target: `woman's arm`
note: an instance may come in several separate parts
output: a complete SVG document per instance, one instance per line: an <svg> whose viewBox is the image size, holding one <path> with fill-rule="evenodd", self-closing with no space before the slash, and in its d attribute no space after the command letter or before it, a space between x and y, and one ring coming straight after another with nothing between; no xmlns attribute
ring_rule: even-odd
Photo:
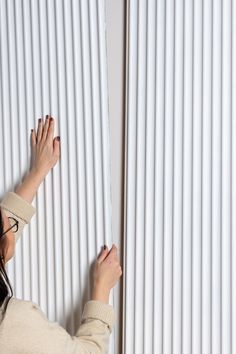
<svg viewBox="0 0 236 354"><path fill-rule="evenodd" d="M54 166L57 162L60 156L60 137L54 138L54 130L55 122L53 118L49 116L46 116L45 123L42 118L38 120L38 125L37 132L32 128L31 135L31 146L32 158L30 171L21 184L15 189L15 193L28 202L31 203L35 196L40 185L48 173Z"/></svg>

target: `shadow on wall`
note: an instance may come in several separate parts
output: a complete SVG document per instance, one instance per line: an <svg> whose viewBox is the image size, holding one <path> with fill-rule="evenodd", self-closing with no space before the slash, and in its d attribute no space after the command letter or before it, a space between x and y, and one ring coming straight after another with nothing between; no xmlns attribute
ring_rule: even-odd
<svg viewBox="0 0 236 354"><path fill-rule="evenodd" d="M65 327L69 334L73 336L76 334L78 328L81 323L82 315L82 311L87 301L91 300L91 293L93 281L93 270L95 263L95 259L92 263L84 276L83 283L87 284L85 288L81 290L81 294L78 293L77 300L77 301L74 305L73 309L65 315ZM74 328L73 329L72 324L74 324Z"/></svg>

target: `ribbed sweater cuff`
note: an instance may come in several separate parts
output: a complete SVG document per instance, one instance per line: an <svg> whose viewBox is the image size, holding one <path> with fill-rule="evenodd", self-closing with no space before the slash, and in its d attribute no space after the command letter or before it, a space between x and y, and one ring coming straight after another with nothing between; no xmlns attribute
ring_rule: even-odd
<svg viewBox="0 0 236 354"><path fill-rule="evenodd" d="M17 194L13 192L8 192L0 204L1 206L2 207L14 214L21 219L26 223L29 223L36 210L33 206L22 198Z"/></svg>
<svg viewBox="0 0 236 354"><path fill-rule="evenodd" d="M114 324L115 319L114 310L112 306L101 302L99 301L91 300L86 303L84 309L82 316L82 322L87 319L91 319L91 318L100 320L106 323L109 327L110 331L112 331Z"/></svg>

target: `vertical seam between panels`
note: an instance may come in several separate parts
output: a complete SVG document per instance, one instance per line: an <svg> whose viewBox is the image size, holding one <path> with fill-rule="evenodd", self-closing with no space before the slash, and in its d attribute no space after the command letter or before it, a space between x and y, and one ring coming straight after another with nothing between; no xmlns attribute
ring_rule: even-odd
<svg viewBox="0 0 236 354"><path fill-rule="evenodd" d="M220 150L220 164L221 168L220 179L220 206L221 204L220 213L220 250L222 250L222 112L222 68L223 48L223 13L222 15L223 9L223 5L221 0L221 39L220 37L221 43L221 61L220 66L221 73L220 71L221 83L220 81L221 89L221 125L220 129L221 133ZM221 283L220 290L220 321L221 325L220 332L220 340L221 354L222 354L222 251L220 251L220 285Z"/></svg>
<svg viewBox="0 0 236 354"><path fill-rule="evenodd" d="M148 46L149 42L148 29L148 14L149 8L148 3L147 1L146 8L146 29L145 27L146 33L146 38L145 59L145 118L144 116L145 122L145 135L144 133L145 138L144 147L145 153L144 164L145 168L144 173L144 207L145 205L144 212L144 228L143 233L144 239L145 241L146 231L146 213L147 195L146 191L147 181L147 140L146 138L148 121L147 116L147 102L148 92L147 94L148 87L147 83L148 79L147 74L148 76L147 64L148 66ZM145 289L146 287L144 285L143 294L143 316L144 328L143 349L143 353L145 353L145 346L146 326L146 315L145 317L146 310L145 306L146 302L146 293ZM144 242L143 257L144 255L144 263L143 280L143 284L145 284L145 280L146 260L146 242Z"/></svg>
<svg viewBox="0 0 236 354"><path fill-rule="evenodd" d="M176 20L176 0L174 0L174 10L173 23L174 21L173 28L173 82L173 99L172 97L173 103L172 117L173 127L173 132L172 139L173 137L172 146L172 168L173 166L172 175L172 217L171 224L172 222L171 229L172 246L171 253L171 263L172 261L171 268L171 346L170 344L171 349L171 353L173 353L173 303L174 299L173 292L173 281L174 276L173 275L174 263L173 259L174 255L174 216L175 188L174 180L175 172L175 160L174 156L175 146L175 107L176 103L175 94L175 76L176 62L175 58L176 44L175 30Z"/></svg>
<svg viewBox="0 0 236 354"><path fill-rule="evenodd" d="M204 48L204 42L203 44L204 36L204 6L203 1L205 0L202 0L202 39L201 43L202 47L202 51L201 56L202 54L201 60L202 64L201 81L201 203L201 232L201 253L200 257L201 257L200 265L201 269L200 268L201 279L201 283L200 288L201 286L200 292L201 296L200 315L201 321L200 319L201 329L200 337L201 339L201 354L202 354L202 287L203 289L202 282L202 269L203 271L202 264L202 258L203 260L202 253L202 245L203 241L202 234L203 233L202 228L203 230L202 223L202 206L203 206L202 202L203 196L202 198L203 180L203 75L204 67L203 58L204 52L203 54Z"/></svg>
<svg viewBox="0 0 236 354"><path fill-rule="evenodd" d="M45 268L45 283L44 281L46 300L46 310L48 314L49 308L49 298L47 295L49 291L49 278L47 270L48 268L48 260L47 253L47 207L45 201L46 203L46 185L44 180L43 185L43 193L44 203L43 212L45 221L44 226L44 232L45 248L44 252ZM42 53L42 46L41 29L42 25L41 24L40 3L39 0L38 0L37 4L38 10L38 15L39 37L39 46L40 52L39 56L40 66L40 75L41 81L40 85L41 103L41 109L42 117L44 120L44 112L45 106L43 90L43 70L42 55L45 55L45 53Z"/></svg>
<svg viewBox="0 0 236 354"><path fill-rule="evenodd" d="M24 0L21 0L21 5L22 25L22 35L23 45L22 43L23 49L23 56L24 62L23 66L24 74L24 81L25 93L25 97L24 101L25 109L24 107L26 121L27 131L29 131L28 117L27 106L27 91L28 93L27 87L26 72L27 72L26 68L26 64L25 53L26 52L25 47L26 47L25 42L25 27L23 1ZM29 273L30 285L29 283L30 291L30 298L32 298L32 269L33 268L29 267ZM32 246L31 236L30 238L29 236L29 255L31 254ZM28 157L30 156L29 147L29 141L27 144L27 153ZM29 230L31 233L31 225L29 222ZM30 136L30 147L31 145L31 134ZM29 257L29 266L30 264L30 258L32 257Z"/></svg>
<svg viewBox="0 0 236 354"><path fill-rule="evenodd" d="M185 116L184 104L185 102L185 0L183 0L183 84L182 105L183 109L182 122L182 207L181 234L181 285L181 354L183 351L183 294L183 252L184 242L183 234L184 212L184 200L183 196L184 190L184 145L185 147L184 140Z"/></svg>
<svg viewBox="0 0 236 354"><path fill-rule="evenodd" d="M105 195L104 190L105 192L104 183L105 185L104 164L104 136L102 127L103 109L103 102L101 93L102 91L101 76L102 78L101 71L101 61L100 57L101 49L100 32L99 27L99 8L98 1L96 0L96 5L97 13L96 11L97 18L97 22L98 44L98 60L99 82L99 95L100 125L101 147L101 161L102 167L101 171L102 177L102 194L101 192L102 197L103 215L102 214L103 220L103 226L104 234L103 239L105 244L107 239L106 230L106 216L107 218L106 212L104 196ZM109 120L109 112L107 116L107 122L106 122L108 130L108 134L110 137ZM109 192L110 190L110 196L111 194L111 184L110 182ZM110 206L112 210L112 202L110 199ZM104 8L103 10L105 14L105 1L104 3ZM108 80L107 78L106 86L107 84L107 90L108 88ZM104 31L104 35L106 35L106 28ZM110 158L109 161L109 168L111 168L110 163ZM108 73L106 72L107 76L108 79ZM109 171L109 175L111 176L111 174ZM106 66L106 70L107 70L107 65ZM112 216L112 213L109 215ZM111 222L111 226L112 228L112 224ZM106 53L107 55L107 50ZM107 64L107 60L106 63Z"/></svg>
<svg viewBox="0 0 236 354"><path fill-rule="evenodd" d="M71 4L70 13L71 22L72 36L72 61L73 81L74 103L74 111L75 117L74 115L75 125L75 130L74 132L75 142L78 141L77 136L78 127L77 118L77 103L76 99L77 89L76 83L75 64L75 48L74 29L73 4L74 4L73 0L72 0ZM75 169L76 181L78 181L77 185L76 186L76 205L79 215L79 202L78 204L79 196L79 190L78 186L80 181L79 182L78 165L78 160L76 157L75 162ZM78 221L78 251L80 248L80 239L81 231L80 224ZM78 270L79 278L78 282L80 282L80 272L79 261L78 264ZM77 148L76 146L75 148L75 152L77 156L77 154L79 147L79 143ZM75 325L75 312L73 311L73 318L74 318L73 325ZM73 288L72 286L72 300L73 302L74 299L74 295ZM72 311L73 310L74 310L74 303L72 302ZM72 285L73 283L73 276L72 278ZM73 270L73 266L72 264L72 268Z"/></svg>
<svg viewBox="0 0 236 354"><path fill-rule="evenodd" d="M155 263L155 258L156 238L155 239L156 222L155 218L156 212L156 130L157 122L156 124L157 116L157 104L156 100L157 88L157 82L156 78L157 72L157 22L157 11L158 5L156 0L155 2L156 6L155 7L155 70L154 74L155 82L155 91L154 98L155 96L154 105L154 172L153 170L154 176L154 194L153 201L154 205L153 230L153 259ZM155 307L155 279L156 269L154 265L153 278L153 289L152 306L153 310L152 319L153 326L152 331L152 351L154 354L155 347L154 343L155 323L155 315L154 311Z"/></svg>
<svg viewBox="0 0 236 354"><path fill-rule="evenodd" d="M231 20L230 37L230 59L231 57L230 64L231 79L230 82L230 133L231 131L230 138L230 192L230 245L230 310L230 351L232 352L233 347L232 338L232 311L233 307L232 296L233 281L232 276L232 255L233 257L232 248L232 142L233 136L232 132L233 128L232 121L232 104L233 100L232 89L232 80L233 66L232 62L233 54L233 30L232 32L233 24L233 1L231 0L230 3L231 13L231 17L230 22Z"/></svg>
<svg viewBox="0 0 236 354"><path fill-rule="evenodd" d="M164 256L165 244L164 246L165 238L165 223L164 225L165 219L165 118L166 120L165 114L166 108L165 104L166 94L165 90L166 88L166 3L165 1L164 8L164 17L165 21L164 28L164 76L164 85L163 92L164 90L163 104L164 112L163 116L164 120L163 131L163 217L163 232L162 253L162 351L163 353L164 343L164 260L165 262Z"/></svg>
<svg viewBox="0 0 236 354"><path fill-rule="evenodd" d="M16 22L15 0L12 5L13 14L13 23L14 43L15 57L14 61L16 73L15 81L16 87L16 110L18 117L19 115L19 89L18 68L18 50L16 34ZM21 291L23 298L25 295L24 291L25 285L25 275L23 271L24 263L23 258L24 260L24 256L23 249L24 251L23 242L22 243L21 241L20 246L22 257L19 261L21 265L22 273L21 277L22 285L22 291ZM21 147L20 143L19 143L17 151L17 157L18 168L21 173L21 162L20 164L21 158ZM17 121L17 128L18 142L20 142L20 123L19 125ZM11 125L12 123L12 118L14 117L11 117L10 122L11 120ZM11 130L13 133L12 125L11 126ZM14 179L13 181L13 187L14 185ZM14 171L13 174L14 176ZM20 179L22 178L21 176Z"/></svg>
<svg viewBox="0 0 236 354"><path fill-rule="evenodd" d="M58 58L58 31L57 32L58 27L57 10L57 6L55 6L56 0L54 0L55 16L55 33L56 39L55 43L56 49L56 58ZM65 280L64 271L64 259L63 246L64 242L63 240L63 236L62 231L60 235L61 237L61 246L62 244L61 251L61 255L62 263L61 267L62 273L62 284L64 284L64 278ZM60 118L60 111L61 113L60 104L60 95L59 84L57 87L58 108L58 115ZM65 293L66 292L62 291L63 315L65 318ZM59 175L60 190L62 190L61 174L61 166L60 164ZM59 76L58 59L57 60L57 75L59 81ZM61 217L61 221L60 219L61 226L61 230L63 230L62 225L62 210L60 211ZM60 193L60 201L62 201L62 197Z"/></svg>
<svg viewBox="0 0 236 354"><path fill-rule="evenodd" d="M211 280L209 286L210 284L210 295L211 303L209 311L210 311L210 353L212 353L212 299L213 301L212 294L213 296L212 287L212 277L213 273L212 266L212 258L213 260L212 251L213 247L212 224L213 210L212 212L213 206L212 208L213 190L212 176L213 154L213 103L213 91L212 93L213 87L213 0L211 0L211 11L212 9L211 18L211 79L210 86L211 84L210 91L211 95L210 99L211 99L210 105L211 113L211 153L210 151L211 155L210 157L211 161L211 166L210 179L211 183L210 194L211 192L210 199L211 204L210 209L210 215L211 219L210 226L210 278Z"/></svg>
<svg viewBox="0 0 236 354"><path fill-rule="evenodd" d="M35 85L34 68L35 64L34 63L34 59L33 40L33 34L32 15L32 4L33 3L29 2L29 10L30 14L29 18L30 24L30 39L32 62L32 92L33 90L32 97L33 101L32 103L34 114L36 113L35 110ZM37 256L37 269L38 277L40 273L39 270L39 252L38 247L36 252ZM39 226L37 214L36 216L36 230L38 231ZM40 302L40 284L38 284L38 293L37 295ZM36 209L38 209L38 198L36 195ZM38 245L38 237L36 237L36 245L37 247ZM31 280L33 286L33 275L30 276L32 276ZM31 263L31 267L32 269L32 265ZM31 261L33 261L32 258Z"/></svg>
<svg viewBox="0 0 236 354"><path fill-rule="evenodd" d="M86 230L87 244L88 242L88 197L87 199L88 191L88 185L87 181L88 171L87 152L87 148L86 133L85 135L86 130L86 126L85 122L86 118L86 112L85 101L86 93L84 89L85 84L84 65L84 50L85 52L83 34L82 5L81 0L79 3L80 15L80 19L81 39L81 44L82 62L81 60L82 68L82 83L83 103L83 116L84 140L84 144L85 164L85 192L86 196L85 200L86 218ZM89 259L88 246L87 248L87 263L89 263L88 260Z"/></svg>
<svg viewBox="0 0 236 354"><path fill-rule="evenodd" d="M191 276L190 283L190 293L191 291L190 298L191 303L190 316L190 322L191 326L190 335L190 349L192 354L193 332L193 310L192 312L193 304L193 155L193 143L194 139L193 126L194 122L193 118L194 112L194 62L194 38L195 40L194 33L194 0L193 0L192 9L192 49L191 47L192 55L192 88L191 86L192 93L191 91L192 96L191 101L192 99L191 114L191 239L190 237L191 243L190 249L191 251L191 268L190 272Z"/></svg>
<svg viewBox="0 0 236 354"><path fill-rule="evenodd" d="M88 1L88 29L89 35L88 33L89 39L89 65L91 70L90 71L91 94L92 99L91 102L91 118L92 132L92 136L93 138L91 142L92 146L92 166L93 174L94 194L94 205L93 212L94 210L95 230L95 238L97 243L97 233L98 235L97 228L97 188L95 180L96 169L95 156L95 146L94 139L95 135L94 118L94 89L93 72L92 67L93 69L92 58L92 50L93 52L91 38L92 37L91 32L91 15L90 10L91 6L90 5L90 1Z"/></svg>
<svg viewBox="0 0 236 354"><path fill-rule="evenodd" d="M81 79L82 91L81 89L82 99L81 101L82 105L82 113L83 111L82 118L83 125L84 141L84 150L85 160L84 164L85 176L85 195L87 195L87 173L86 152L86 145L85 124L85 109L84 100L85 96L84 85L84 72L83 68L84 52L82 30L83 30L82 25L82 8L81 3L80 1L78 7L79 13L80 33L81 53L81 70L82 76L81 74ZM85 224L85 228L86 238L87 236L88 219L87 204L87 198L85 198L85 209L86 213L85 215L86 219ZM80 272L80 286L81 284L81 274ZM80 296L82 292L80 289ZM79 161L78 163L78 169L79 167Z"/></svg>
<svg viewBox="0 0 236 354"><path fill-rule="evenodd" d="M128 209L128 199L127 195L129 176L128 166L129 146L128 142L129 122L128 110L129 108L129 57L130 51L129 53L130 25L130 1L132 0L127 0L125 8L125 46L124 44L125 51L124 55L125 69L125 79L124 83L125 89L124 101L125 105L125 129L124 133L125 139L124 158L125 156L124 172L123 177L124 175L124 204L125 208L124 213L123 227L124 231L124 273L126 276L127 260L127 223L128 217L127 219ZM127 301L127 294L125 284L127 283L123 279L123 318L122 325L123 323L122 333L123 337L122 338L122 352L124 352L127 343L126 342L127 338L125 328L127 316L126 317Z"/></svg>
<svg viewBox="0 0 236 354"><path fill-rule="evenodd" d="M139 71L139 45L138 47L139 41L138 42L139 36L139 12L140 0L137 0L137 29L136 33L137 35L136 42L137 40L136 65L136 74L137 79L136 94L136 131L135 138L136 136L135 143L135 156L136 154L135 163L135 177L136 175L135 182L135 235L136 237L137 217L137 170L138 166L137 157L138 135L138 117L139 111L137 107L138 106L139 106L138 94L139 90L139 75L138 77ZM133 337L134 352L136 352L136 343L135 339L136 335L136 312L134 312L134 339ZM135 307L137 301L136 290L136 277L134 277L134 305ZM137 243L135 243L135 250L134 265L134 269L136 269L137 259Z"/></svg>

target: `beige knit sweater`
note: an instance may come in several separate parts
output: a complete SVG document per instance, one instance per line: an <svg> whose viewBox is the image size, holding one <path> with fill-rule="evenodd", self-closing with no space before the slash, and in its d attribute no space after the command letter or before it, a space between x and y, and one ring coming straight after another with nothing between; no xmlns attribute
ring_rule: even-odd
<svg viewBox="0 0 236 354"><path fill-rule="evenodd" d="M11 298L4 318L0 325L0 354L86 354L90 353L99 354L107 352L109 337L114 324L114 310L112 306L98 301L88 301L85 305L80 326L74 336L69 335L69 333L56 322L49 321L38 305L34 302ZM3 208L7 216L12 216L18 219L19 223L19 229L16 235L16 241L22 232L24 225L29 222L35 212L35 208L13 192L9 192L1 203L1 208Z"/></svg>

